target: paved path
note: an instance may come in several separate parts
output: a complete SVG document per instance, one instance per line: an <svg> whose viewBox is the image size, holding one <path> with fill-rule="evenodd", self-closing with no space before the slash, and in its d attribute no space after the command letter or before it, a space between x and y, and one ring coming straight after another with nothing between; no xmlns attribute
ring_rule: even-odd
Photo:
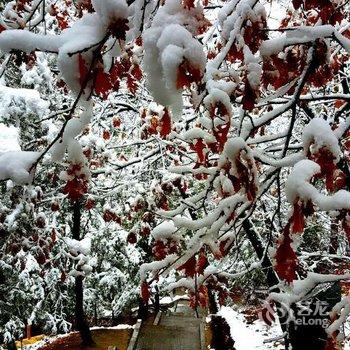
<svg viewBox="0 0 350 350"><path fill-rule="evenodd" d="M136 343L132 350L205 350L204 317L196 318L194 311L188 306L188 302L185 300L179 300L174 305L174 307L158 316L155 321L153 320L148 320L142 323Z"/></svg>

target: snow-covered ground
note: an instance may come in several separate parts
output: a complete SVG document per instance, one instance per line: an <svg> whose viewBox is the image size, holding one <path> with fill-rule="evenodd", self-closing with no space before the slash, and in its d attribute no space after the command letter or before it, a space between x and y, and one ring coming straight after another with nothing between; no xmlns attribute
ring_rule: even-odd
<svg viewBox="0 0 350 350"><path fill-rule="evenodd" d="M285 348L280 340L273 340L279 338L282 334L279 324L276 321L271 327L258 320L251 324L248 324L243 314L236 311L229 307L222 307L218 314L225 318L229 325L231 330L231 335L235 342L235 346L236 350L268 350L273 349L278 350L282 350ZM350 340L345 342L344 350L350 350Z"/></svg>
<svg viewBox="0 0 350 350"><path fill-rule="evenodd" d="M252 324L248 324L243 314L236 311L229 307L222 307L219 313L219 315L225 318L229 325L231 330L231 335L235 343L236 350L269 350L272 348L278 350L284 349L284 347L281 343L281 341L268 341L277 338L282 335L279 325L276 323L269 327L259 320L256 321Z"/></svg>

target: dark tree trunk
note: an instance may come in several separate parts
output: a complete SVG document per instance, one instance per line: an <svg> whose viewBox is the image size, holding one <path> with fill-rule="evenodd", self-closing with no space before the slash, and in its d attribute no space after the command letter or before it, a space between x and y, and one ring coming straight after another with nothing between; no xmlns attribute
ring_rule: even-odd
<svg viewBox="0 0 350 350"><path fill-rule="evenodd" d="M80 334L82 341L83 345L89 346L94 345L90 329L86 321L84 311L83 285L83 276L77 276L75 279L75 317L76 327ZM77 240L81 239L80 235L81 217L81 206L79 201L75 201L73 207L73 222L72 233L73 239Z"/></svg>
<svg viewBox="0 0 350 350"><path fill-rule="evenodd" d="M215 295L213 293L211 288L209 286L208 288L208 295L209 313L212 314L216 314L218 311L218 307L215 299Z"/></svg>
<svg viewBox="0 0 350 350"><path fill-rule="evenodd" d="M16 345L15 340L10 341L12 342L7 343L7 350L17 350L17 349Z"/></svg>
<svg viewBox="0 0 350 350"><path fill-rule="evenodd" d="M211 315L211 324L212 335L211 344L211 348L217 350L235 350L234 346L234 342L231 336L230 328L226 321L223 317L216 315L219 311L217 303L215 298L215 294L213 293L212 288L208 287L208 304L209 312Z"/></svg>
<svg viewBox="0 0 350 350"><path fill-rule="evenodd" d="M154 312L157 313L159 312L160 308L160 301L159 290L158 286L155 287L156 291L154 301Z"/></svg>
<svg viewBox="0 0 350 350"><path fill-rule="evenodd" d="M97 327L98 325L98 315L97 308L97 304L95 301L94 306L94 323Z"/></svg>
<svg viewBox="0 0 350 350"><path fill-rule="evenodd" d="M294 304L292 308L295 316L295 321L289 325L289 332L291 344L293 350L302 350L306 349L319 350L324 350L327 339L326 327L329 325L329 313L337 302L338 303L341 299L341 288L339 282L337 282L320 292L308 300L305 301L299 305ZM306 314L304 310L308 310Z"/></svg>
<svg viewBox="0 0 350 350"><path fill-rule="evenodd" d="M89 346L94 344L91 333L90 329L85 319L83 303L83 277L78 275L75 279L75 298L76 296L75 305L75 317L77 330L79 331L82 341L83 345Z"/></svg>
<svg viewBox="0 0 350 350"><path fill-rule="evenodd" d="M211 318L212 339L211 344L211 348L217 350L235 350L234 346L234 342L231 337L230 330L230 328L226 321L223 317L216 315L212 315Z"/></svg>
<svg viewBox="0 0 350 350"><path fill-rule="evenodd" d="M279 281L273 268L273 264L267 254L265 254L265 249L261 240L253 228L251 223L249 219L246 219L243 223L243 227L246 233L248 239L252 245L256 253L258 258L262 261L261 266L264 272L268 286L271 288L279 283ZM287 332L287 322L286 313L282 310L281 306L277 304L276 306L279 319L281 327L283 333ZM289 349L289 339L288 334L285 338L285 349ZM277 287L273 291L278 292Z"/></svg>
<svg viewBox="0 0 350 350"><path fill-rule="evenodd" d="M327 336L325 329L325 325L328 320L328 314L332 307L341 299L341 291L339 283L335 283L329 288L319 293L314 297L309 299L310 303L311 315L306 320L302 320L300 305L292 305L291 309L295 312L296 323L293 322L287 323L288 312L283 312L280 305L276 305L279 318L282 330L286 334L285 341L285 349L292 350L304 350L308 349L317 350L324 350L325 343ZM243 226L248 238L254 249L259 259L262 260L262 266L269 287L275 286L279 281L274 271L271 260L264 254L265 250L259 237L253 228L250 220L245 220ZM320 311L320 305L327 305L327 309L323 315L316 311ZM276 288L273 291L278 292Z"/></svg>
<svg viewBox="0 0 350 350"><path fill-rule="evenodd" d="M331 222L330 233L330 240L329 253L332 254L336 254L339 247L339 241L338 236L339 238L338 226L334 218Z"/></svg>
<svg viewBox="0 0 350 350"><path fill-rule="evenodd" d="M137 318L140 319L145 320L148 316L148 303L147 303L141 298L139 298L139 305Z"/></svg>

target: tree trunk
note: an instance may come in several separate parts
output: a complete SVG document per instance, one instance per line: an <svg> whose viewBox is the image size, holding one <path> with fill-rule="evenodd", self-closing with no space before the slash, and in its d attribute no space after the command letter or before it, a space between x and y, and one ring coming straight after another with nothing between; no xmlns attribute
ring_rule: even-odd
<svg viewBox="0 0 350 350"><path fill-rule="evenodd" d="M154 312L157 313L159 312L160 308L160 301L159 290L158 286L155 287L156 291L154 301Z"/></svg>
<svg viewBox="0 0 350 350"><path fill-rule="evenodd" d="M91 333L90 329L86 321L84 311L83 286L83 276L77 276L75 279L75 317L76 327L80 334L82 341L83 345L90 346L94 344ZM75 201L73 207L73 220L72 235L74 240L80 240L81 212L81 206L79 201Z"/></svg>
<svg viewBox="0 0 350 350"><path fill-rule="evenodd" d="M338 236L339 238L338 226L335 220L336 219L331 219L330 234L330 240L329 253L332 254L336 254L339 247L339 241Z"/></svg>
<svg viewBox="0 0 350 350"><path fill-rule="evenodd" d="M217 350L235 350L234 346L234 342L230 334L230 328L226 321L223 317L216 315L212 315L211 318L211 325L212 333L211 348Z"/></svg>
<svg viewBox="0 0 350 350"><path fill-rule="evenodd" d="M329 324L329 313L335 305L337 303L341 300L341 289L339 281L334 283L334 284L320 292L310 299L305 301L307 309L301 305L293 305L292 309L294 310L295 320L290 324L289 331L291 345L293 350L302 350L306 349L319 350L324 350L327 341L328 335L326 332L326 328Z"/></svg>
<svg viewBox="0 0 350 350"><path fill-rule="evenodd" d="M208 288L208 295L209 313L212 314L216 314L218 311L218 307L215 299L215 295L213 293L211 288L209 286Z"/></svg>
<svg viewBox="0 0 350 350"><path fill-rule="evenodd" d="M98 326L98 315L97 308L97 304L95 301L94 306L94 322L95 326Z"/></svg>
<svg viewBox="0 0 350 350"><path fill-rule="evenodd" d="M7 343L7 350L17 350L17 349L16 345L15 340L11 340L11 342Z"/></svg>
<svg viewBox="0 0 350 350"><path fill-rule="evenodd" d="M324 350L325 343L327 336L325 329L325 325L328 320L328 313L337 302L340 301L341 293L339 283L335 283L333 286L316 295L316 297L310 298L310 309L311 313L310 317L305 320L300 315L300 306L293 304L291 307L295 314L296 322L300 321L300 324L292 322L287 323L287 319L288 313L283 312L280 305L276 305L280 323L283 332L286 333L285 340L285 350L303 350L307 349L318 350ZM279 281L274 271L272 263L268 256L264 255L265 251L262 242L260 238L253 228L252 224L249 219L244 221L243 226L248 238L254 249L259 259L262 260L262 266L269 287L275 286ZM326 314L317 313L317 311L322 310L321 305L328 305ZM273 291L278 292L277 287Z"/></svg>
<svg viewBox="0 0 350 350"><path fill-rule="evenodd" d="M148 303L146 303L143 299L139 297L139 305L137 318L139 319L146 320L148 316Z"/></svg>
<svg viewBox="0 0 350 350"><path fill-rule="evenodd" d="M265 249L262 242L260 238L253 228L250 220L246 219L243 223L243 227L246 233L248 239L252 245L256 253L258 258L262 261L261 266L265 275L268 286L271 288L279 283L279 279L277 277L273 268L273 265L269 257L265 252ZM277 312L283 333L287 333L287 315L282 309L280 305L276 304ZM285 341L285 349L288 350L289 348L289 338L288 334L284 337ZM272 291L278 292L277 287Z"/></svg>

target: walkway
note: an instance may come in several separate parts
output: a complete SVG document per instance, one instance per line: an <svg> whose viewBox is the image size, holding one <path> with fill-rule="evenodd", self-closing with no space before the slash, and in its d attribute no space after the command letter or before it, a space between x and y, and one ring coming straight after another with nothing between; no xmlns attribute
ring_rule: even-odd
<svg viewBox="0 0 350 350"><path fill-rule="evenodd" d="M139 329L135 328L133 338L130 343L128 350L203 350L206 348L205 343L205 319L203 315L197 319L194 312L188 305L188 301L182 299L175 302L173 307L162 313L158 313L157 317L153 320L146 320L141 324Z"/></svg>

